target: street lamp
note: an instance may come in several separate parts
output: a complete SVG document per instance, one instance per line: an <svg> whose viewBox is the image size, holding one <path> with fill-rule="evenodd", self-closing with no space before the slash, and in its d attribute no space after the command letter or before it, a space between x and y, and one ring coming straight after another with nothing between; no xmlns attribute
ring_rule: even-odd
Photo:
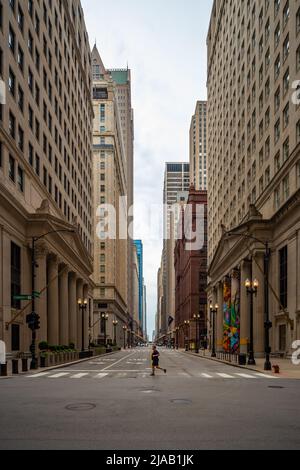
<svg viewBox="0 0 300 470"><path fill-rule="evenodd" d="M118 323L118 321L116 320L113 321L114 333L114 343L115 347L117 345L116 334L116 330Z"/></svg>
<svg viewBox="0 0 300 470"><path fill-rule="evenodd" d="M31 261L32 271L32 290L31 294L32 306L32 312L27 316L26 320L28 325L32 332L32 340L30 348L31 356L31 362L30 369L35 371L38 367L38 361L36 355L36 332L40 327L40 317L35 311L35 299L39 297L40 292L36 292L35 285L35 279L36 277L35 270L38 266L36 262L35 255L35 251L36 243L43 238L51 234L62 233L75 233L75 230L69 230L59 230L51 231L41 236L37 237L32 237Z"/></svg>
<svg viewBox="0 0 300 470"><path fill-rule="evenodd" d="M248 365L256 365L256 363L254 355L254 341L253 334L254 330L253 323L253 295L257 296L258 289L259 285L258 281L256 279L252 282L251 280L247 279L245 282L245 286L248 294L250 298L250 348L249 352Z"/></svg>
<svg viewBox="0 0 300 470"><path fill-rule="evenodd" d="M123 326L124 343L124 349L126 349L126 338L127 326Z"/></svg>
<svg viewBox="0 0 300 470"><path fill-rule="evenodd" d="M107 328L106 324L108 320L109 317L108 314L102 313L101 317L104 322L104 345L106 348L107 344Z"/></svg>
<svg viewBox="0 0 300 470"><path fill-rule="evenodd" d="M199 353L199 328L201 316L200 314L194 314L193 317L196 323L196 349L195 351L198 355Z"/></svg>
<svg viewBox="0 0 300 470"><path fill-rule="evenodd" d="M186 335L187 340L185 348L186 351L189 351L189 340L190 342L189 334L189 330L190 322L189 320L185 320L184 322L186 329L187 332Z"/></svg>
<svg viewBox="0 0 300 470"><path fill-rule="evenodd" d="M216 337L215 330L215 322L216 316L218 312L219 308L218 304L215 305L215 309L211 303L210 308L210 309L213 319L213 329L212 348L212 352L211 357L215 358L216 356L216 340L215 335Z"/></svg>
<svg viewBox="0 0 300 470"><path fill-rule="evenodd" d="M78 300L78 304L79 308L82 312L82 352L86 351L85 350L84 345L84 311L87 309L88 301L87 299L82 300L81 298L79 299Z"/></svg>

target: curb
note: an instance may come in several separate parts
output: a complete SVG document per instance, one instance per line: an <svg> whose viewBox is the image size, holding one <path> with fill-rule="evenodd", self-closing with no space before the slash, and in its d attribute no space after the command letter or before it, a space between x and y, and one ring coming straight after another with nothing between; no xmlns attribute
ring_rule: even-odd
<svg viewBox="0 0 300 470"><path fill-rule="evenodd" d="M94 356L89 358L83 359L76 361L49 367L47 368L40 368L33 371L28 370L27 372L21 372L18 374L10 375L6 377L0 377L0 381L2 379L8 379L15 378L19 376L24 376L29 374L34 375L44 372L61 369L74 365L84 363L92 360L101 358L113 355L120 351L114 351L116 352L101 354L103 355Z"/></svg>
<svg viewBox="0 0 300 470"><path fill-rule="evenodd" d="M272 373L268 374L268 371L262 371L259 369L252 368L247 366L242 366L235 363L231 363L217 359L216 359L209 357L199 355L195 353L180 351L181 353L192 356L197 357L200 359L205 359L214 362L226 365L244 370L248 370L253 371L259 373L263 373L267 375L274 376L274 377L276 376Z"/></svg>

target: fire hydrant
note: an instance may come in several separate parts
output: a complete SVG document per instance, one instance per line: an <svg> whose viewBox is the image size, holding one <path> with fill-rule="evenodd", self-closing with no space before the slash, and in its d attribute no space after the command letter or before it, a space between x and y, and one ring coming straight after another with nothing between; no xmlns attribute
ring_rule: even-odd
<svg viewBox="0 0 300 470"><path fill-rule="evenodd" d="M280 374L280 367L277 365L273 365L272 369L273 368L274 369L274 373L276 374Z"/></svg>

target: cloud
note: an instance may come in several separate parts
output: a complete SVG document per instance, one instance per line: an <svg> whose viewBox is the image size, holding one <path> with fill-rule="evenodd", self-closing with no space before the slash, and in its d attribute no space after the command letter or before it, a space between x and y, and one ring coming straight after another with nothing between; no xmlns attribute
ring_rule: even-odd
<svg viewBox="0 0 300 470"><path fill-rule="evenodd" d="M92 41L97 37L97 45L105 65L109 68L126 67L127 61L132 71L132 96L135 115L135 199L149 204L154 203L161 204L163 199L163 185L165 161L189 161L189 130L191 117L194 111L197 99L206 99L206 41L212 0L201 1L197 0L153 0L149 2L137 0L112 0L109 4L103 0L82 0L89 35ZM156 311L156 279L161 257L162 242L150 242L145 239L144 256L144 270L148 296L148 331L151 335L154 328L154 319ZM136 212L137 221L142 220L143 214Z"/></svg>

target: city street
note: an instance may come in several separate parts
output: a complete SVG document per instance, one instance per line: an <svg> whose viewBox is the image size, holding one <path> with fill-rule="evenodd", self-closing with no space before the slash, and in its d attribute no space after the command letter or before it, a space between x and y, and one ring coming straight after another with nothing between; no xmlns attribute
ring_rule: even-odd
<svg viewBox="0 0 300 470"><path fill-rule="evenodd" d="M0 449L86 449L129 450L150 449L154 450L225 449L295 449L300 447L300 412L299 403L300 381L282 379L213 362L180 352L161 349L161 366L167 369L167 375L158 370L156 377L151 377L150 348L141 348L136 350L124 351L65 368L0 380Z"/></svg>

